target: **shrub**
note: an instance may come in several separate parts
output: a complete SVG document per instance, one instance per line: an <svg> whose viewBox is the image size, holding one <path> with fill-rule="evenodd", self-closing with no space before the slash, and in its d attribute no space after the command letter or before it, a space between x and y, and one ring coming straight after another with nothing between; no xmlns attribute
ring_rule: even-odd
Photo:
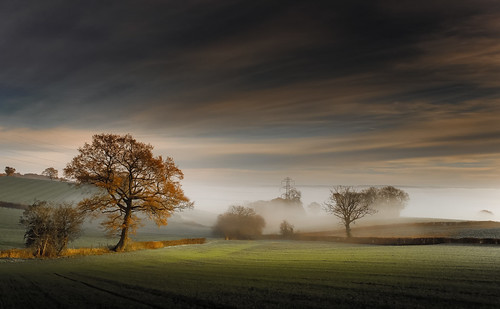
<svg viewBox="0 0 500 309"><path fill-rule="evenodd" d="M280 228L280 233L283 237L288 238L292 237L294 234L294 226L287 221L285 220L281 223Z"/></svg>
<svg viewBox="0 0 500 309"><path fill-rule="evenodd" d="M24 211L20 219L20 223L26 227L26 231L24 237L26 247L32 249L35 256L51 256L60 255L63 249L65 249L68 243L78 237L81 232L81 227L84 219L81 213L74 208L69 204L50 204L46 202L36 202Z"/></svg>
<svg viewBox="0 0 500 309"><path fill-rule="evenodd" d="M262 231L265 226L265 222L262 216L256 214L255 210L251 208L240 206L231 206L225 213L218 216L217 222L213 229L215 235L222 236L226 239L252 239L258 236L262 235Z"/></svg>

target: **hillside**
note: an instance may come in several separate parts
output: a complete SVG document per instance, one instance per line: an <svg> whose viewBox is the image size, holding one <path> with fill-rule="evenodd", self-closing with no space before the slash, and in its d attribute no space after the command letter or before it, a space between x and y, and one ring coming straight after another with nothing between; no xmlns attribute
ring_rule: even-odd
<svg viewBox="0 0 500 309"><path fill-rule="evenodd" d="M0 249L22 247L24 231L18 222L23 210L19 209L9 209L32 204L36 200L56 202L72 202L76 203L85 197L93 193L96 189L90 186L78 186L65 182L15 177L0 177ZM216 214L195 209L174 214L168 221L168 226L159 228L152 222L146 219L142 220L143 225L132 238L139 241L156 240L161 240L190 237L207 237L211 235L211 227L216 219ZM116 243L116 238L108 238L99 224L100 220L96 219L92 221L87 220L84 225L84 232L81 238L69 245L74 247L87 246L98 246Z"/></svg>
<svg viewBox="0 0 500 309"><path fill-rule="evenodd" d="M27 205L33 204L33 202L37 200L55 202L77 202L94 192L94 188L90 186L77 186L72 183L56 181L16 177L0 177L0 202Z"/></svg>

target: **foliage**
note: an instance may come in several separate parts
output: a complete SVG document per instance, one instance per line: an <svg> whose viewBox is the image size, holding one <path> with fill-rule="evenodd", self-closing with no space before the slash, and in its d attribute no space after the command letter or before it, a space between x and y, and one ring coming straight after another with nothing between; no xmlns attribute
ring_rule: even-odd
<svg viewBox="0 0 500 309"><path fill-rule="evenodd" d="M354 188L347 186L335 186L332 191L328 201L325 204L325 210L337 217L341 220L345 228L347 237L352 237L350 224L359 219L376 212L375 210L370 207L370 204L364 192L357 192Z"/></svg>
<svg viewBox="0 0 500 309"><path fill-rule="evenodd" d="M284 219L280 225L280 233L283 237L288 238L293 236L294 234L294 226L287 221L285 220Z"/></svg>
<svg viewBox="0 0 500 309"><path fill-rule="evenodd" d="M14 174L16 170L14 167L12 167L6 166L5 168L5 172L7 176L11 176L14 175Z"/></svg>
<svg viewBox="0 0 500 309"><path fill-rule="evenodd" d="M67 166L64 170L65 175L76 179L79 183L92 184L102 189L101 191L79 203L80 208L84 211L95 214L102 213L108 215L103 225L111 233L116 233L120 235L120 239L115 247L115 251L122 251L126 246L130 233L134 233L140 221L135 213L142 213L152 220L159 226L167 224L167 220L175 211L193 207L193 203L184 195L180 182L183 178L183 173L175 164L172 158L168 156L165 160L160 156L155 158L152 152L153 146L136 141L131 135L100 134L94 136L91 144L86 143L83 147L79 148L79 153Z"/></svg>
<svg viewBox="0 0 500 309"><path fill-rule="evenodd" d="M52 205L45 202L36 202L24 211L19 223L25 226L26 230L24 237L26 247L31 248L34 252L34 256L52 256L59 255L69 242L75 239L80 235L83 218L82 214L76 209L72 208L70 204L66 204Z"/></svg>
<svg viewBox="0 0 500 309"><path fill-rule="evenodd" d="M42 175L49 177L52 181L52 179L57 179L58 177L58 170L52 167L48 167L50 168L46 168L42 173Z"/></svg>
<svg viewBox="0 0 500 309"><path fill-rule="evenodd" d="M405 207L409 199L409 195L404 191L396 188L392 186L386 186L382 188L369 187L371 188L363 191L368 202L372 208L377 210L378 214L379 214L385 217L399 217L401 212Z"/></svg>
<svg viewBox="0 0 500 309"><path fill-rule="evenodd" d="M231 206L225 213L218 216L216 224L213 229L215 235L219 235L225 237L225 239L251 239L262 234L262 231L265 226L265 221L262 216L256 214L254 209L242 206Z"/></svg>

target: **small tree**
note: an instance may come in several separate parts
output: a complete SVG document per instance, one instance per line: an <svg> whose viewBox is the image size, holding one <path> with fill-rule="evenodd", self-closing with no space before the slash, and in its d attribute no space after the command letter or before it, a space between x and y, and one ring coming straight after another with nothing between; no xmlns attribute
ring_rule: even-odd
<svg viewBox="0 0 500 309"><path fill-rule="evenodd" d="M119 234L120 238L114 249L118 251L123 251L129 239L129 233L134 233L140 221L136 213L142 213L154 221L158 226L167 225L167 220L175 211L193 207L193 205L184 194L180 182L183 178L183 174L171 158L154 157L152 152L153 146L136 141L131 135L98 134L93 136L92 144L86 143L64 170L65 176L76 179L78 183L94 185L101 189L95 195L80 202L79 206L83 211L95 214L104 213L108 218L102 225L111 233Z"/></svg>
<svg viewBox="0 0 500 309"><path fill-rule="evenodd" d="M329 199L325 204L325 210L331 213L340 219L345 227L347 237L352 237L350 224L367 215L377 212L371 208L368 200L364 192L358 192L351 187L347 186L337 186L332 189Z"/></svg>
<svg viewBox="0 0 500 309"><path fill-rule="evenodd" d="M58 170L52 167L48 167L50 168L46 168L42 173L42 175L49 177L52 181L52 179L57 179L58 177Z"/></svg>
<svg viewBox="0 0 500 309"><path fill-rule="evenodd" d="M7 176L13 176L16 171L17 170L13 167L6 166L5 168L5 172Z"/></svg>
<svg viewBox="0 0 500 309"><path fill-rule="evenodd" d="M280 225L280 233L283 237L288 238L293 236L294 232L294 226L287 221L285 219Z"/></svg>
<svg viewBox="0 0 500 309"><path fill-rule="evenodd" d="M257 215L254 209L242 206L232 206L223 214L219 215L216 224L213 229L215 235L224 236L226 240L231 239L251 239L262 234L262 231L265 226L265 220L259 215Z"/></svg>
<svg viewBox="0 0 500 309"><path fill-rule="evenodd" d="M26 231L24 236L26 247L34 249L34 256L53 256L58 255L66 248L68 243L77 238L80 234L82 225L84 218L80 212L69 204L50 204L46 202L36 202L24 211L20 219L20 223L26 227Z"/></svg>

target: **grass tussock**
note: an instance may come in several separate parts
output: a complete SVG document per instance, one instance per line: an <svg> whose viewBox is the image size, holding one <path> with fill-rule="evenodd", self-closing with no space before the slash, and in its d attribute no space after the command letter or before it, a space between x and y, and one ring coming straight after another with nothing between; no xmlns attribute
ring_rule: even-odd
<svg viewBox="0 0 500 309"><path fill-rule="evenodd" d="M128 245L126 249L127 252L133 251L151 249L157 249L172 246L196 244L203 244L206 242L206 238L195 238L191 239L185 239L162 241L155 241L133 242ZM96 248L83 248L65 249L59 257L85 256L96 255L101 255L110 253L114 253L114 251L107 247L98 247ZM35 258L35 256L32 249L27 248L23 249L9 249L0 251L0 258L28 259Z"/></svg>

